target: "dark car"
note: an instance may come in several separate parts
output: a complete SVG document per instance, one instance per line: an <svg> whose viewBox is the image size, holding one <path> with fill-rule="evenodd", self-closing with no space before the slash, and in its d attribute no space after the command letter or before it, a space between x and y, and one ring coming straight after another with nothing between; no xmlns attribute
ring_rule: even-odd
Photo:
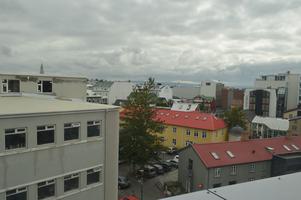
<svg viewBox="0 0 301 200"><path fill-rule="evenodd" d="M173 166L171 167L178 168L178 162L174 161L176 160L170 159L172 160L167 160L165 161L169 163Z"/></svg>
<svg viewBox="0 0 301 200"><path fill-rule="evenodd" d="M171 171L171 170L173 166L170 162L161 162L160 164L163 168L165 172L167 172Z"/></svg>
<svg viewBox="0 0 301 200"><path fill-rule="evenodd" d="M121 176L119 176L118 179L118 186L120 189L124 189L130 187L130 183L128 179L128 178Z"/></svg>
<svg viewBox="0 0 301 200"><path fill-rule="evenodd" d="M163 166L162 166L159 164L153 164L155 165L151 165L155 168L157 174L164 174L165 171L164 170Z"/></svg>
<svg viewBox="0 0 301 200"><path fill-rule="evenodd" d="M145 165L144 168L140 169L137 170L136 175L139 178L143 177L146 178L152 178L156 176L157 175L156 170L155 168L150 165Z"/></svg>

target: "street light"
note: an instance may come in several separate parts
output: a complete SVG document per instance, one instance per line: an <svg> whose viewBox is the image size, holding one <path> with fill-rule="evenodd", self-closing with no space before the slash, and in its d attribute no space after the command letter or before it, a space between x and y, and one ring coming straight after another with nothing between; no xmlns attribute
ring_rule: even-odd
<svg viewBox="0 0 301 200"><path fill-rule="evenodd" d="M139 173L138 180L139 184L140 182L140 200L143 200L143 184L144 184L143 180L144 170L138 170L142 173L140 175Z"/></svg>

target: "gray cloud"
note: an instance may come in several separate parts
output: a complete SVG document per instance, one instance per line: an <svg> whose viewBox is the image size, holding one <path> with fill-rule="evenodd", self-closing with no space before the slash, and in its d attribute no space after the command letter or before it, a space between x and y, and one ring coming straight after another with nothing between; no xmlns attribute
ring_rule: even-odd
<svg viewBox="0 0 301 200"><path fill-rule="evenodd" d="M145 79L149 76L153 76L162 81L182 80L193 81L199 81L203 79L210 79L221 80L233 85L251 85L255 77L263 73L283 72L290 70L297 73L301 73L301 24L297 22L301 21L301 2L297 0L280 1L276 0L236 0L226 1L220 0L202 1L192 0L188 1L174 0L106 0L101 1L93 0L80 1L76 0L49 0L45 1L29 0L1 0L0 5L0 72L37 72L41 62L44 62L46 72L70 75L83 75L94 78L119 79Z"/></svg>

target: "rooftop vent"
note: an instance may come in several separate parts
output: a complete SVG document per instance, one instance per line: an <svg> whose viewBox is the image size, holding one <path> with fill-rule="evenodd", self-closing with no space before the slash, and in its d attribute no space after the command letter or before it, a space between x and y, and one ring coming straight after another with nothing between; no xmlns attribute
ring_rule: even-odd
<svg viewBox="0 0 301 200"><path fill-rule="evenodd" d="M291 151L291 150L288 146L284 145L283 146L287 151Z"/></svg>
<svg viewBox="0 0 301 200"><path fill-rule="evenodd" d="M194 119L198 120L200 118L198 116Z"/></svg>
<svg viewBox="0 0 301 200"><path fill-rule="evenodd" d="M291 144L292 147L297 150L299 150L301 149L297 146L293 144Z"/></svg>
<svg viewBox="0 0 301 200"><path fill-rule="evenodd" d="M226 152L230 158L234 158L235 157L233 153L232 152L228 150L227 152L226 150Z"/></svg>
<svg viewBox="0 0 301 200"><path fill-rule="evenodd" d="M217 160L220 159L220 158L216 152L210 152L211 154L214 158L215 159Z"/></svg>

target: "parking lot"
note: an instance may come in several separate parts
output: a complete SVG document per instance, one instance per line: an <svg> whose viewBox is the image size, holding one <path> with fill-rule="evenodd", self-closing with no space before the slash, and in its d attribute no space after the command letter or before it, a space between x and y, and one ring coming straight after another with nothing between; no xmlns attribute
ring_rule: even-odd
<svg viewBox="0 0 301 200"><path fill-rule="evenodd" d="M164 197L164 193L163 186L164 182L171 181L177 181L178 175L178 170L174 168L169 172L165 173L161 175L158 175L153 178L148 179L144 179L143 184L143 190L141 184L134 175L130 175L129 172L129 165L127 164L122 164L120 165L119 166L119 175L128 177L129 181L130 181L131 185L129 188L125 189L120 189L119 192L119 197L120 197L133 194L137 196L139 198L141 197L142 189L143 191L143 200L154 200L159 199ZM171 159L175 156L165 155L162 159L164 160Z"/></svg>

